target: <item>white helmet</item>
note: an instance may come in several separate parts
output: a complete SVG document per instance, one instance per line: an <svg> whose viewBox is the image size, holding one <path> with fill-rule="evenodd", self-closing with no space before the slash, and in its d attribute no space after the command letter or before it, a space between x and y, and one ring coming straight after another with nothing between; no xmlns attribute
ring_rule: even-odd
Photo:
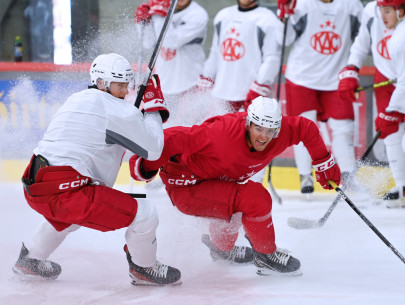
<svg viewBox="0 0 405 305"><path fill-rule="evenodd" d="M276 99L259 96L259 97L255 98L249 106L247 112L248 114L246 120L248 127L251 123L268 128L274 128L279 130L281 126L282 117L281 110L280 106Z"/></svg>
<svg viewBox="0 0 405 305"><path fill-rule="evenodd" d="M100 79L104 80L107 88L109 88L111 82L120 82L124 83L127 82L132 83L134 80L134 74L131 66L129 62L123 57L117 54L113 53L103 54L96 57L93 61L91 65L90 71L91 83L97 86L97 80Z"/></svg>

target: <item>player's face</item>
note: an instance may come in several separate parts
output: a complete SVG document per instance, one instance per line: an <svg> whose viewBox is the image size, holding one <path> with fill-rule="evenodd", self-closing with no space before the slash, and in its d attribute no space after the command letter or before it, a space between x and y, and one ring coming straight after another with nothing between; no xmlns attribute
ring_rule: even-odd
<svg viewBox="0 0 405 305"><path fill-rule="evenodd" d="M240 7L243 8L249 8L255 6L257 1L255 0L238 0L239 2Z"/></svg>
<svg viewBox="0 0 405 305"><path fill-rule="evenodd" d="M398 20L395 8L391 6L384 6L380 7L380 10L383 22L387 29L393 29L397 23Z"/></svg>
<svg viewBox="0 0 405 305"><path fill-rule="evenodd" d="M110 85L110 92L114 97L122 99L128 94L128 87L129 83L128 82L124 83L118 82L111 82Z"/></svg>
<svg viewBox="0 0 405 305"><path fill-rule="evenodd" d="M249 147L253 148L257 151L262 151L267 147L268 143L272 140L275 135L277 131L277 129L273 128L267 128L251 123L249 127L247 128L249 135L248 143Z"/></svg>
<svg viewBox="0 0 405 305"><path fill-rule="evenodd" d="M178 0L176 7L176 10L181 10L185 8L190 4L191 0Z"/></svg>

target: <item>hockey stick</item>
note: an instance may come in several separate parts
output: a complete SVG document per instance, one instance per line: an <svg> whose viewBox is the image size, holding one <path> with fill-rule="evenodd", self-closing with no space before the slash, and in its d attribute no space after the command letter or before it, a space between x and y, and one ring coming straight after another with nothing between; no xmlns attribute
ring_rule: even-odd
<svg viewBox="0 0 405 305"><path fill-rule="evenodd" d="M126 193L129 195L134 198L146 198L146 194L131 193Z"/></svg>
<svg viewBox="0 0 405 305"><path fill-rule="evenodd" d="M280 62L278 77L277 88L276 98L279 103L280 96L281 86L282 71L284 59L287 29L288 17L285 20L283 35L283 39L282 46ZM281 205L282 203L282 199L277 193L272 183L271 177L271 173L272 163L271 161L268 166L268 183L270 191L273 195L274 199Z"/></svg>
<svg viewBox="0 0 405 305"><path fill-rule="evenodd" d="M334 200L331 205L328 209L323 217L318 220L310 220L292 217L287 220L288 225L296 229L306 229L317 228L322 227L332 212L335 208L340 198L338 194ZM378 131L369 145L363 154L359 161L357 161L354 175L358 171L361 165L361 162L365 160L371 151L378 139L380 135L380 131ZM343 186L344 190L348 183Z"/></svg>
<svg viewBox="0 0 405 305"><path fill-rule="evenodd" d="M405 263L405 259L397 249L382 235L379 231L364 215L356 206L347 196L338 186L334 181L330 180L328 182L330 186L334 188L341 198L343 198L349 205L360 217L374 232L394 253L395 255L399 257L402 262Z"/></svg>
<svg viewBox="0 0 405 305"><path fill-rule="evenodd" d="M355 91L355 92L359 92L365 90L367 90L373 88L373 89L389 85L396 83L396 79L390 79L386 81L385 81L362 87L363 86L358 87Z"/></svg>
<svg viewBox="0 0 405 305"><path fill-rule="evenodd" d="M135 103L135 107L139 108L145 92L148 80L149 80L152 74L155 63L157 59L158 53L159 53L165 36L171 19L174 13L175 8L177 4L178 0L172 0L166 17L161 31L156 44L150 60L148 65L149 73L147 78L144 78L143 82L139 87L139 89Z"/></svg>

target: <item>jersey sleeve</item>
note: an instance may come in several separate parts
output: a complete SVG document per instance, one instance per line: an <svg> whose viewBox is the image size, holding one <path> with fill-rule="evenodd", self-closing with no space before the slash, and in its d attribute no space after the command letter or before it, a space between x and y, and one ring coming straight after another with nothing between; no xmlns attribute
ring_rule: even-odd
<svg viewBox="0 0 405 305"><path fill-rule="evenodd" d="M370 28L376 17L374 17L371 10L372 7L368 5L364 11L363 10L359 31L350 50L350 55L347 64L357 66L355 67L361 68L365 59L369 54L371 50L371 37Z"/></svg>
<svg viewBox="0 0 405 305"><path fill-rule="evenodd" d="M259 41L261 41L260 37L263 32L262 63L259 69L256 81L261 84L272 85L270 84L274 83L278 73L281 57L281 49L279 43L278 45L277 33L281 31L282 25L281 21L278 20L274 14L270 10L271 16L266 16L265 20L265 24L258 23L258 29Z"/></svg>
<svg viewBox="0 0 405 305"><path fill-rule="evenodd" d="M157 113L148 113L144 116L139 110L131 105L127 105L132 109L127 109L128 111L126 116L110 114L107 119L106 134L106 144L117 144L146 159L151 160L155 160L159 158L162 152L164 141L163 129L160 115Z"/></svg>
<svg viewBox="0 0 405 305"><path fill-rule="evenodd" d="M314 122L306 118L302 117L289 117L292 122L292 126L293 126L289 132L293 140L293 144L298 144L302 141L308 152L313 160L318 160L326 157L329 153L329 152L323 140L318 127Z"/></svg>
<svg viewBox="0 0 405 305"><path fill-rule="evenodd" d="M215 79L217 69L219 54L219 37L221 29L221 22L214 19L214 30L211 47L209 55L207 59L204 64L203 75L212 79Z"/></svg>
<svg viewBox="0 0 405 305"><path fill-rule="evenodd" d="M221 115L207 120L200 125L195 125L191 127L187 127L181 126L169 128L164 130L164 148L161 157L155 161L145 161L144 166L145 170L150 171L156 170L168 162L171 157L180 154L184 154L191 155L200 151L204 150L204 156L215 155L215 149L210 149L211 145L216 142L210 140L219 136L218 134L223 128Z"/></svg>
<svg viewBox="0 0 405 305"><path fill-rule="evenodd" d="M183 15L180 21L175 23L171 22L166 34L165 38L163 42L163 46L167 48L175 49L179 48L184 45L194 43L202 43L205 38L208 20L208 14L202 9L194 9L188 13ZM160 33L162 27L164 22L164 18L160 16L156 16L155 23L155 33Z"/></svg>

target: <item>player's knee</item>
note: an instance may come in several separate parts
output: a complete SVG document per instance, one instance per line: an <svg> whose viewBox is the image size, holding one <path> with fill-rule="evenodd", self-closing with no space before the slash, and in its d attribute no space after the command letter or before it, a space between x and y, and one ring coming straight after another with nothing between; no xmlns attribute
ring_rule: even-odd
<svg viewBox="0 0 405 305"><path fill-rule="evenodd" d="M77 230L82 226L74 224L70 226L64 230L63 231L67 233L69 233L73 232Z"/></svg>
<svg viewBox="0 0 405 305"><path fill-rule="evenodd" d="M341 135L352 135L354 131L354 121L352 120L347 119L343 120L338 120L330 118L328 122L332 130L332 136L335 137Z"/></svg>
<svg viewBox="0 0 405 305"><path fill-rule="evenodd" d="M245 216L250 217L261 217L267 215L271 212L272 208L272 200L270 195L268 191L264 188L262 184L248 181L240 191L237 195L238 201L237 207Z"/></svg>
<svg viewBox="0 0 405 305"><path fill-rule="evenodd" d="M159 222L158 214L156 209L154 205L146 200L138 200L138 206L137 213L134 220L128 228L138 234L146 234L151 232L155 232Z"/></svg>
<svg viewBox="0 0 405 305"><path fill-rule="evenodd" d="M402 132L398 132L400 131L393 133L387 136L384 140L384 144L387 146L392 146L401 145L401 143L403 136Z"/></svg>

